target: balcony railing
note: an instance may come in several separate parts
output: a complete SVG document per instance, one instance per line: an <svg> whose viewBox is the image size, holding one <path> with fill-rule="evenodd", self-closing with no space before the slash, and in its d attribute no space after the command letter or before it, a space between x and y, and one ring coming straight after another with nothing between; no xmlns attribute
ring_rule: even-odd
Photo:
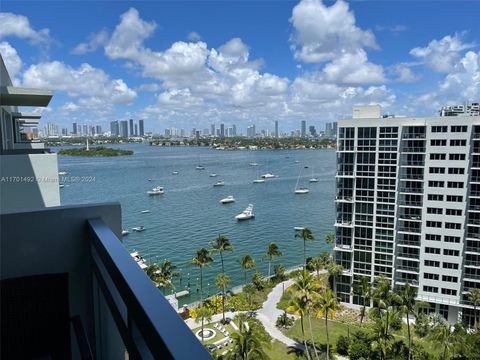
<svg viewBox="0 0 480 360"><path fill-rule="evenodd" d="M400 246L413 246L420 247L420 242L418 241L401 240L400 240L398 244Z"/></svg>
<svg viewBox="0 0 480 360"><path fill-rule="evenodd" d="M397 203L400 205L409 206L422 207L423 205L423 203L421 202L409 201L401 200Z"/></svg>
<svg viewBox="0 0 480 360"><path fill-rule="evenodd" d="M404 133L402 136L403 139L423 139L425 138L425 134L423 133Z"/></svg>
<svg viewBox="0 0 480 360"><path fill-rule="evenodd" d="M409 193L421 193L423 192L423 188L406 187L402 187L401 189L400 187L400 192Z"/></svg>
<svg viewBox="0 0 480 360"><path fill-rule="evenodd" d="M401 252L396 256L406 258L419 260L419 256L421 255L417 254L408 253Z"/></svg>
<svg viewBox="0 0 480 360"><path fill-rule="evenodd" d="M480 247L473 247L467 246L465 249L465 251L470 252L480 253Z"/></svg>
<svg viewBox="0 0 480 360"><path fill-rule="evenodd" d="M406 147L402 149L401 152L418 153L424 153L425 151L425 147Z"/></svg>
<svg viewBox="0 0 480 360"><path fill-rule="evenodd" d="M147 358L166 359L211 359L209 353L195 337L162 294L152 284L150 280L133 260L111 229L100 219L88 220L89 237L91 242L92 262L95 277L104 296L128 352L132 358L141 359Z"/></svg>
<svg viewBox="0 0 480 360"><path fill-rule="evenodd" d="M478 191L474 190L476 191L471 191L469 192L469 196L480 197L480 191Z"/></svg>
<svg viewBox="0 0 480 360"><path fill-rule="evenodd" d="M478 233L467 233L467 238L469 238L480 239L480 234Z"/></svg>
<svg viewBox="0 0 480 360"><path fill-rule="evenodd" d="M398 231L403 232L417 233L419 234L421 233L421 229L419 226L418 228L414 227L399 226L398 229Z"/></svg>
<svg viewBox="0 0 480 360"><path fill-rule="evenodd" d="M471 279L480 280L480 274L475 274L465 273L464 278L467 279Z"/></svg>
<svg viewBox="0 0 480 360"><path fill-rule="evenodd" d="M480 266L480 260L465 260L465 265L468 266Z"/></svg>
<svg viewBox="0 0 480 360"><path fill-rule="evenodd" d="M415 267L403 265L399 264L401 265L397 265L397 270L402 270L415 272L419 272L419 268L417 267Z"/></svg>
<svg viewBox="0 0 480 360"><path fill-rule="evenodd" d="M421 215L416 215L404 214L400 214L399 217L401 219L412 220L417 221L421 221Z"/></svg>
<svg viewBox="0 0 480 360"><path fill-rule="evenodd" d="M419 161L412 160L408 161L409 160L405 160L401 162L401 166L418 166L423 167L425 163L425 162L421 160Z"/></svg>

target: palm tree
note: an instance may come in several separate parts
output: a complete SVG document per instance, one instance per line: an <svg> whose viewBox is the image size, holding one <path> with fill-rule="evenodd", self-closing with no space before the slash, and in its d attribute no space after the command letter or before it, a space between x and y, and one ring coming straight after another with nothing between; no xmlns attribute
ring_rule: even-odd
<svg viewBox="0 0 480 360"><path fill-rule="evenodd" d="M417 303L415 300L417 294L417 290L408 283L406 285L401 287L402 288L397 289L397 293L399 296L399 302L397 305L400 313L405 314L407 319L408 346L408 360L412 359L411 358L411 354L412 340L410 328L409 315L415 316L417 308L426 304L424 303Z"/></svg>
<svg viewBox="0 0 480 360"><path fill-rule="evenodd" d="M333 284L333 290L335 293L336 294L337 293L336 288L336 276L342 273L344 269L342 265L338 264L334 263L336 262L332 262L328 265L327 269L329 274L329 278L330 278Z"/></svg>
<svg viewBox="0 0 480 360"><path fill-rule="evenodd" d="M329 233L326 235L325 242L328 244L333 244L335 240L335 235L333 233Z"/></svg>
<svg viewBox="0 0 480 360"><path fill-rule="evenodd" d="M375 319L375 323L372 329L372 340L371 344L372 350L380 352L380 360L385 360L387 357L387 353L391 350L392 340L395 338L388 331L388 319L387 314L389 313L384 313Z"/></svg>
<svg viewBox="0 0 480 360"><path fill-rule="evenodd" d="M252 298L255 293L257 290L254 284L250 283L248 284L247 284L243 287L243 291L245 294L247 298L247 301L251 309L252 305Z"/></svg>
<svg viewBox="0 0 480 360"><path fill-rule="evenodd" d="M274 242L270 242L267 249L266 253L264 254L264 258L268 259L269 263L268 270L268 278L270 278L271 274L271 265L276 257L282 256L283 255L276 244Z"/></svg>
<svg viewBox="0 0 480 360"><path fill-rule="evenodd" d="M306 241L312 241L315 239L312 232L309 228L303 228L295 233L295 238L300 238L303 240L304 256L304 271L306 268Z"/></svg>
<svg viewBox="0 0 480 360"><path fill-rule="evenodd" d="M225 291L226 287L230 284L230 280L229 276L223 273L217 275L215 282L217 287L223 289L222 298L222 313L223 323L225 323Z"/></svg>
<svg viewBox="0 0 480 360"><path fill-rule="evenodd" d="M239 327L239 331L231 334L231 338L232 338L234 342L232 348L226 355L226 359L230 359L234 360L241 359L241 360L256 359L260 360L269 358L262 348L262 339L258 335L253 326L250 326L246 321L241 321Z"/></svg>
<svg viewBox="0 0 480 360"><path fill-rule="evenodd" d="M441 359L443 360L447 360L449 351L453 348L456 342L456 335L455 331L452 331L452 327L445 321L443 320L434 327L428 336L432 340L436 341L443 345L443 351Z"/></svg>
<svg viewBox="0 0 480 360"><path fill-rule="evenodd" d="M254 269L256 266L255 260L248 254L244 256L243 256L240 261L241 266L244 270L244 275L245 279L244 284L245 286L247 282L247 271L250 269Z"/></svg>
<svg viewBox="0 0 480 360"><path fill-rule="evenodd" d="M155 285L157 288L158 286L158 273L160 269L160 267L158 264L154 263L152 264L147 266L144 270L146 274L151 280Z"/></svg>
<svg viewBox="0 0 480 360"><path fill-rule="evenodd" d="M376 279L375 286L373 292L374 306L370 312L373 317L379 317L385 314L385 319L386 325L384 328L385 333L385 337L388 337L388 333L390 328L391 316L394 312L394 305L395 305L401 302L399 295L391 291L390 280L383 276L381 276Z"/></svg>
<svg viewBox="0 0 480 360"><path fill-rule="evenodd" d="M480 303L480 289L476 288L473 288L475 289L471 289L467 294L468 298L468 300L472 302L474 309L474 313L473 311L474 317L474 329L477 330L477 319L476 310L478 305L479 307Z"/></svg>
<svg viewBox="0 0 480 360"><path fill-rule="evenodd" d="M226 251L233 251L233 247L227 237L223 235L219 235L215 240L210 241L210 244L212 247L211 253L219 253L221 258L221 265L223 275L225 273L224 268L224 264L223 253Z"/></svg>
<svg viewBox="0 0 480 360"><path fill-rule="evenodd" d="M316 304L317 310L317 318L325 317L325 322L327 341L327 350L326 359L329 360L329 342L328 321L328 317L333 318L335 312L338 308L338 305L336 297L334 293L330 288L326 288L321 295L318 300Z"/></svg>
<svg viewBox="0 0 480 360"><path fill-rule="evenodd" d="M308 266L312 268L316 271L318 282L320 279L320 270L322 270L324 268L323 263L321 258L317 257L313 258L312 257L308 263Z"/></svg>
<svg viewBox="0 0 480 360"><path fill-rule="evenodd" d="M210 265L209 264L214 261L210 255L210 252L205 248L201 248L197 250L196 254L192 259L189 264L199 267L200 271L200 286L201 302L202 307L203 305L203 268Z"/></svg>
<svg viewBox="0 0 480 360"><path fill-rule="evenodd" d="M179 272L175 271L176 267L172 262L168 260L164 260L160 265L157 273L157 277L158 287L163 289L162 290L164 294L166 288L174 288L172 281L173 278L179 276Z"/></svg>
<svg viewBox="0 0 480 360"><path fill-rule="evenodd" d="M220 234L215 240L209 242L212 247L212 253L219 253L221 258L221 265L222 271L221 275L223 275L219 280L218 276L216 282L218 287L218 283L224 284L222 289L222 302L223 322L225 322L225 311L224 311L226 292L226 288L230 282L230 279L225 275L223 253L226 251L233 251L233 247L229 240L226 236Z"/></svg>
<svg viewBox="0 0 480 360"><path fill-rule="evenodd" d="M309 353L305 335L304 320L307 313L307 310L310 304L310 300L306 297L298 294L292 298L287 309L288 312L292 312L297 315L300 316L303 341L305 348L307 359L311 360L310 353Z"/></svg>
<svg viewBox="0 0 480 360"><path fill-rule="evenodd" d="M201 333L202 343L204 340L204 323L207 322L211 321L212 313L211 309L205 306L201 306L203 307L199 307L196 311L196 315L195 322L197 322L197 323L201 321Z"/></svg>
<svg viewBox="0 0 480 360"><path fill-rule="evenodd" d="M361 296L363 300L363 304L361 312L360 324L362 324L366 311L367 302L369 305L373 292L373 288L369 278L365 276L360 277L360 282L355 284L354 287L354 293L357 295Z"/></svg>
<svg viewBox="0 0 480 360"><path fill-rule="evenodd" d="M316 348L312 328L310 314L312 306L315 300L319 295L317 291L321 286L319 282L306 270L303 270L300 274L296 276L294 282L289 289L290 292L294 292L298 296L305 298L307 302L307 306L306 313L309 324L310 335L311 337L312 345L314 349L315 357L318 359L317 349Z"/></svg>

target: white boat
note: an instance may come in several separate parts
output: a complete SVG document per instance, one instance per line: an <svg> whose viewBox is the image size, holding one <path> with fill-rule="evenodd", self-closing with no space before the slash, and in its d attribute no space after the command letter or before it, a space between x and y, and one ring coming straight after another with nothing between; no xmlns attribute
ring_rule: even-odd
<svg viewBox="0 0 480 360"><path fill-rule="evenodd" d="M208 176L212 177L216 177L219 176L215 173L212 173Z"/></svg>
<svg viewBox="0 0 480 360"><path fill-rule="evenodd" d="M150 213L150 210L142 210L141 213L144 214L146 213Z"/></svg>
<svg viewBox="0 0 480 360"><path fill-rule="evenodd" d="M197 165L195 169L198 170L203 170L206 168L204 166L198 165L198 167Z"/></svg>
<svg viewBox="0 0 480 360"><path fill-rule="evenodd" d="M302 187L294 190L295 194L304 194L309 193L309 189L307 188Z"/></svg>
<svg viewBox="0 0 480 360"><path fill-rule="evenodd" d="M315 183L320 181L319 180L317 177L313 177L309 179L310 184L311 183Z"/></svg>
<svg viewBox="0 0 480 360"><path fill-rule="evenodd" d="M214 186L224 186L225 185L224 181L218 181L214 184L212 185Z"/></svg>
<svg viewBox="0 0 480 360"><path fill-rule="evenodd" d="M225 198L220 200L220 203L224 204L231 203L235 202L235 198L234 197L230 195Z"/></svg>
<svg viewBox="0 0 480 360"><path fill-rule="evenodd" d="M298 186L301 174L301 170L298 176L294 192L296 194L304 194L309 193L309 189L305 187L301 187L299 188Z"/></svg>
<svg viewBox="0 0 480 360"><path fill-rule="evenodd" d="M177 175L180 173L178 171L174 171L173 170L172 175Z"/></svg>
<svg viewBox="0 0 480 360"><path fill-rule="evenodd" d="M137 227L133 227L132 230L136 232L140 232L145 230L145 227L144 226L141 226Z"/></svg>
<svg viewBox="0 0 480 360"><path fill-rule="evenodd" d="M59 172L58 171L58 175L63 176L69 174L67 172L63 171Z"/></svg>
<svg viewBox="0 0 480 360"><path fill-rule="evenodd" d="M144 258L137 252L139 251L135 251L129 254L131 255L131 256L134 260L140 267L142 269L144 269L148 267L146 266Z"/></svg>
<svg viewBox="0 0 480 360"><path fill-rule="evenodd" d="M258 163L254 162L249 164L251 165L249 166L258 166Z"/></svg>
<svg viewBox="0 0 480 360"><path fill-rule="evenodd" d="M247 208L240 214L234 217L238 220L239 221L240 221L254 218L253 207L252 203L251 205L250 203Z"/></svg>
<svg viewBox="0 0 480 360"><path fill-rule="evenodd" d="M122 236L125 236L129 234L130 233L127 229L123 229L122 232Z"/></svg>
<svg viewBox="0 0 480 360"><path fill-rule="evenodd" d="M261 175L261 178L266 179L273 178L276 176L269 172L268 173Z"/></svg>
<svg viewBox="0 0 480 360"><path fill-rule="evenodd" d="M59 188L63 188L66 186L63 184L59 184Z"/></svg>
<svg viewBox="0 0 480 360"><path fill-rule="evenodd" d="M293 230L297 231L301 231L305 228L303 227L297 227L299 226L293 228L295 229Z"/></svg>
<svg viewBox="0 0 480 360"><path fill-rule="evenodd" d="M147 194L151 196L157 195L164 194L164 188L160 186L158 186L149 191L147 191Z"/></svg>
<svg viewBox="0 0 480 360"><path fill-rule="evenodd" d="M252 183L265 183L265 179L256 179L252 181L254 182Z"/></svg>

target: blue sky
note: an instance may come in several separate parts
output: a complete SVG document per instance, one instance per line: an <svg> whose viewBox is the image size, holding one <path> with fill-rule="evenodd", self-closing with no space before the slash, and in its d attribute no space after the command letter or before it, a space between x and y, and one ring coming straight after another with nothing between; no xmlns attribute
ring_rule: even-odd
<svg viewBox="0 0 480 360"><path fill-rule="evenodd" d="M43 109L43 122L50 121L71 129L71 123L100 124L106 128L110 120L145 118L147 130L160 132L167 127L204 129L211 123L236 124L241 131L254 122L258 128L273 129L274 120L279 120L282 131L298 130L301 119L323 130L325 122L349 116L353 105L381 104L385 112L403 115L433 115L443 105L480 100L480 23L474 14L480 13L480 1L403 1L323 2L319 0L305 0L298 2L283 1L241 2L220 1L172 2L82 1L23 2L3 1L0 16L0 51L17 85L50 88L56 93L48 109Z"/></svg>

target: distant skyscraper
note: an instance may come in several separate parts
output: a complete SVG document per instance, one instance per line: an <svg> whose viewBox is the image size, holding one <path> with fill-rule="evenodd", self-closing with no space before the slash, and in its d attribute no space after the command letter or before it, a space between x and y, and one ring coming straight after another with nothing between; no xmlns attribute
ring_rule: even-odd
<svg viewBox="0 0 480 360"><path fill-rule="evenodd" d="M209 134L209 130L210 129L207 128L203 129L203 134L204 136L208 136Z"/></svg>
<svg viewBox="0 0 480 360"><path fill-rule="evenodd" d="M89 132L88 131L88 127L87 125L83 125L83 134L84 136L88 136Z"/></svg>
<svg viewBox="0 0 480 360"><path fill-rule="evenodd" d="M238 136L237 135L236 125L234 123L232 126L232 136L234 137Z"/></svg>
<svg viewBox="0 0 480 360"><path fill-rule="evenodd" d="M220 125L220 137L224 137L225 135L225 126L222 122Z"/></svg>
<svg viewBox="0 0 480 360"><path fill-rule="evenodd" d="M307 121L303 120L301 122L301 137L305 137L306 135L306 122Z"/></svg>
<svg viewBox="0 0 480 360"><path fill-rule="evenodd" d="M141 119L139 121L139 136L143 137L145 135L144 132L144 121L145 120Z"/></svg>
<svg viewBox="0 0 480 360"><path fill-rule="evenodd" d="M100 125L96 125L96 133L97 135L101 135L102 133L102 129Z"/></svg>
<svg viewBox="0 0 480 360"><path fill-rule="evenodd" d="M215 124L213 124L215 123L211 124L211 128L210 132L211 136L215 136L216 134Z"/></svg>
<svg viewBox="0 0 480 360"><path fill-rule="evenodd" d="M256 130L255 125L252 125L247 127L247 137L252 138L254 138L256 134Z"/></svg>
<svg viewBox="0 0 480 360"><path fill-rule="evenodd" d="M122 137L128 137L128 121L126 120L122 121L120 121L119 126L119 135Z"/></svg>
<svg viewBox="0 0 480 360"><path fill-rule="evenodd" d="M276 120L275 123L275 138L278 138L279 136L278 120Z"/></svg>
<svg viewBox="0 0 480 360"><path fill-rule="evenodd" d="M180 131L180 135L181 137L185 137L185 129L181 129Z"/></svg>
<svg viewBox="0 0 480 360"><path fill-rule="evenodd" d="M312 137L316 137L317 135L316 131L315 126L311 125L313 126L309 126L309 130L310 134Z"/></svg>
<svg viewBox="0 0 480 360"><path fill-rule="evenodd" d="M134 136L138 136L138 124L134 124Z"/></svg>
<svg viewBox="0 0 480 360"><path fill-rule="evenodd" d="M110 124L110 130L111 136L116 137L120 136L119 135L119 122L117 121L111 121Z"/></svg>
<svg viewBox="0 0 480 360"><path fill-rule="evenodd" d="M134 136L134 126L133 119L129 119L129 126L130 130L129 132L130 136Z"/></svg>
<svg viewBox="0 0 480 360"><path fill-rule="evenodd" d="M67 136L68 134L68 129L66 128L62 128L62 136Z"/></svg>
<svg viewBox="0 0 480 360"><path fill-rule="evenodd" d="M73 129L72 133L73 135L77 135L78 130L77 128L77 124L75 121L73 124Z"/></svg>

